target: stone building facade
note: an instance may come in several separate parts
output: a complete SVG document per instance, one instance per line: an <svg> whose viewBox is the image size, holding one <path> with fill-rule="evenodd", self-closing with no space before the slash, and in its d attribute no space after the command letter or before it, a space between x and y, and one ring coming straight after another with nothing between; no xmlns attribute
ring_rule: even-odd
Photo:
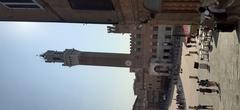
<svg viewBox="0 0 240 110"><path fill-rule="evenodd" d="M181 26L163 25L155 25L153 26L149 25L145 25L142 30L136 33L131 36L131 54L136 61L133 61L133 66L129 70L136 72L136 78L134 82L134 92L137 98L133 107L134 110L143 110L139 108L144 108L144 110L160 110L158 109L166 110L171 99L172 85L171 87L172 81L172 75L178 74L179 70L179 57L181 53L175 49L180 48L180 42L182 31Z"/></svg>
<svg viewBox="0 0 240 110"><path fill-rule="evenodd" d="M129 25L133 25L146 23L155 24L197 24L199 19L198 14L196 10L200 4L200 0L100 0L102 1L96 0L41 0L0 0L0 21L21 21L54 22L61 22L84 23L109 24L114 24L118 27L129 27Z"/></svg>

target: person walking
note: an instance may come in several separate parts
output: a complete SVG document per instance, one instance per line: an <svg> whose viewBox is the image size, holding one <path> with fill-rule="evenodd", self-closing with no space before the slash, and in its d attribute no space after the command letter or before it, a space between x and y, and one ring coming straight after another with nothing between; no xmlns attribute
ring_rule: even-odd
<svg viewBox="0 0 240 110"><path fill-rule="evenodd" d="M197 81L198 85L201 86L206 87L217 86L219 89L219 83L218 83L214 81L210 81L207 79L203 80Z"/></svg>
<svg viewBox="0 0 240 110"><path fill-rule="evenodd" d="M203 93L204 96L205 94L206 93L212 93L217 92L215 93L219 94L219 90L215 89L201 88L195 90L198 91L202 93Z"/></svg>
<svg viewBox="0 0 240 110"><path fill-rule="evenodd" d="M213 110L213 105L203 105L199 104L198 106L189 106L189 109L199 110L202 109Z"/></svg>
<svg viewBox="0 0 240 110"><path fill-rule="evenodd" d="M218 7L219 3L217 0L214 0L216 1L212 3L207 6L203 7L199 7L198 11L202 14L204 15L205 19L211 19L213 18L219 21L219 20L222 21L226 20L228 16L227 15L226 9L222 8L220 8Z"/></svg>

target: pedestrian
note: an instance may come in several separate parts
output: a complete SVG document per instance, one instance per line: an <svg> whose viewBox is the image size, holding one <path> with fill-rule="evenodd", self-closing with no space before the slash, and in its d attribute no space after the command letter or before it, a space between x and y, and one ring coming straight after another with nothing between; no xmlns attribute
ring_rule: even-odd
<svg viewBox="0 0 240 110"><path fill-rule="evenodd" d="M190 36L190 38L194 38L193 39L197 38L199 33L199 29L198 28L196 33L192 33Z"/></svg>
<svg viewBox="0 0 240 110"><path fill-rule="evenodd" d="M182 105L178 105L178 108L176 109L184 109L184 106Z"/></svg>
<svg viewBox="0 0 240 110"><path fill-rule="evenodd" d="M177 92L178 94L182 94L184 92L178 89Z"/></svg>
<svg viewBox="0 0 240 110"><path fill-rule="evenodd" d="M186 45L187 48L191 48L193 46L191 45Z"/></svg>
<svg viewBox="0 0 240 110"><path fill-rule="evenodd" d="M217 92L215 93L219 94L219 90L215 89L201 88L195 90L200 92L204 94L202 95L205 95L205 93L210 93Z"/></svg>
<svg viewBox="0 0 240 110"><path fill-rule="evenodd" d="M178 104L183 105L184 103L185 102L177 101L176 104Z"/></svg>
<svg viewBox="0 0 240 110"><path fill-rule="evenodd" d="M192 56L188 53L186 54L184 55L186 56Z"/></svg>
<svg viewBox="0 0 240 110"><path fill-rule="evenodd" d="M207 79L198 81L197 82L199 86L203 86L208 87L215 86L219 87L219 83L218 83L214 81L210 81Z"/></svg>
<svg viewBox="0 0 240 110"><path fill-rule="evenodd" d="M197 82L199 86L207 86L208 80L206 79L207 80L203 80L197 81Z"/></svg>
<svg viewBox="0 0 240 110"><path fill-rule="evenodd" d="M203 7L199 7L198 11L203 14L206 19L210 19L214 18L219 21L223 21L227 19L228 15L227 17L226 9L220 8L218 8L218 6L219 2L216 0L215 1L215 2L211 4L210 4L207 6Z"/></svg>
<svg viewBox="0 0 240 110"><path fill-rule="evenodd" d="M200 105L200 104L197 106L189 106L189 109L193 109L198 110L203 109L212 110L213 109L213 105Z"/></svg>

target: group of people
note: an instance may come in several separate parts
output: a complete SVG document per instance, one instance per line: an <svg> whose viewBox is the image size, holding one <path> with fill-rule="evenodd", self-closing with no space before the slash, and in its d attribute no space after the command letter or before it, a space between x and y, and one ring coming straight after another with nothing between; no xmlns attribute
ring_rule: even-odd
<svg viewBox="0 0 240 110"><path fill-rule="evenodd" d="M209 81L208 79L200 80L199 79L197 76L192 76L189 78L196 79L197 79L197 82L200 88L195 90L198 91L204 94L205 96L205 93L215 93L219 94L220 92L220 84L214 81ZM186 105L185 100L186 102L184 95L183 90L184 89L179 86L177 88L176 102L177 106L177 110L184 110L186 109ZM189 106L188 109L198 110L203 109L209 110L213 110L213 105L208 105L198 104L200 105L193 106ZM213 88L213 87L217 87L218 89Z"/></svg>
<svg viewBox="0 0 240 110"><path fill-rule="evenodd" d="M194 51L190 51L189 49L188 53L184 56L190 56L194 54L200 57L200 60L207 61L209 61L209 54L212 50L212 42L211 44L212 40L213 30L208 27L204 26L200 26L200 28L199 28L197 33L193 34L190 35L187 40L187 43L186 47L190 49L190 48L195 47L196 50Z"/></svg>
<svg viewBox="0 0 240 110"><path fill-rule="evenodd" d="M183 88L181 87L179 88L178 86L176 98L177 109L181 110L185 109L186 106L185 99L183 91Z"/></svg>
<svg viewBox="0 0 240 110"><path fill-rule="evenodd" d="M200 104L196 106L189 106L189 109L199 110L202 109L213 110L213 105L202 105Z"/></svg>
<svg viewBox="0 0 240 110"><path fill-rule="evenodd" d="M190 56L194 54L198 55L200 58L200 60L209 61L209 54L212 50L212 42L211 44L212 40L213 32L214 30L211 28L207 26L204 25L200 26L197 32L192 34L188 37L187 38L186 43L186 47L189 49L194 47L194 48L198 50L192 51L188 51L188 54L184 55L186 56Z"/></svg>
<svg viewBox="0 0 240 110"><path fill-rule="evenodd" d="M198 91L204 94L207 93L212 93L216 92L218 95L220 92L220 84L214 81L210 81L207 79L203 80L197 81L198 85L202 87L206 87L204 88L200 88L195 90ZM209 87L217 87L217 89L211 88Z"/></svg>
<svg viewBox="0 0 240 110"><path fill-rule="evenodd" d="M199 54L200 60L209 61L209 54L212 50L212 46L211 42L212 40L213 30L208 27L204 26L201 26L198 33L199 33L196 40L197 40L197 41L199 48Z"/></svg>
<svg viewBox="0 0 240 110"><path fill-rule="evenodd" d="M212 28L217 31L225 31L229 32L233 31L236 27L236 25L239 19L239 17L235 15L229 15L226 10L227 7L220 7L219 4L218 0L212 0L212 2L206 6L199 7L198 11L200 12L203 17L202 23Z"/></svg>
<svg viewBox="0 0 240 110"><path fill-rule="evenodd" d="M221 90L220 89L220 84L214 81L209 81L208 79L200 80L199 79L197 76L192 76L188 78L195 79L196 79L199 86L199 88L195 90L202 93L203 93L204 96L206 93L215 93L219 94ZM196 106L189 106L189 109L198 110L206 109L207 110L213 110L213 105L204 105L200 104ZM217 89L215 88L212 87L217 87Z"/></svg>

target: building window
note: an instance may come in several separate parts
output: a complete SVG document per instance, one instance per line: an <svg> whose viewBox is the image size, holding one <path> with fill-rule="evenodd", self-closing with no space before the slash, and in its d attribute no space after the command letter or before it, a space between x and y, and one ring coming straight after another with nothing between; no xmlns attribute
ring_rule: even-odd
<svg viewBox="0 0 240 110"><path fill-rule="evenodd" d="M136 49L138 53L139 52L141 51L141 48L138 48Z"/></svg>
<svg viewBox="0 0 240 110"><path fill-rule="evenodd" d="M141 39L141 34L136 34L136 38L138 39Z"/></svg>
<svg viewBox="0 0 240 110"><path fill-rule="evenodd" d="M168 73L168 71L167 71L161 70L163 71L159 71L159 73Z"/></svg>
<svg viewBox="0 0 240 110"><path fill-rule="evenodd" d="M166 63L170 64L174 62L171 61L167 61Z"/></svg>
<svg viewBox="0 0 240 110"><path fill-rule="evenodd" d="M170 51L170 49L165 49L163 50L165 53L169 53Z"/></svg>
<svg viewBox="0 0 240 110"><path fill-rule="evenodd" d="M92 10L105 11L109 11L114 10L114 9L113 5L112 0L68 0L72 9L85 10Z"/></svg>
<svg viewBox="0 0 240 110"><path fill-rule="evenodd" d="M157 58L157 56L156 55L152 55L152 58Z"/></svg>
<svg viewBox="0 0 240 110"><path fill-rule="evenodd" d="M152 52L155 53L157 52L157 49L153 48L155 49L152 49Z"/></svg>
<svg viewBox="0 0 240 110"><path fill-rule="evenodd" d="M138 46L141 45L141 41L137 41L136 43Z"/></svg>
<svg viewBox="0 0 240 110"><path fill-rule="evenodd" d="M173 44L168 42L164 42L163 45L164 46L172 46Z"/></svg>
<svg viewBox="0 0 240 110"><path fill-rule="evenodd" d="M152 46L157 46L158 43L156 42L152 42Z"/></svg>
<svg viewBox="0 0 240 110"><path fill-rule="evenodd" d="M154 39L158 39L158 35L157 34L153 34L152 38Z"/></svg>
<svg viewBox="0 0 240 110"><path fill-rule="evenodd" d="M163 56L163 59L169 59L171 57L167 56Z"/></svg>
<svg viewBox="0 0 240 110"><path fill-rule="evenodd" d="M36 0L0 0L0 3L7 7L7 8L12 9L42 9L42 6L37 3Z"/></svg>
<svg viewBox="0 0 240 110"><path fill-rule="evenodd" d="M170 27L166 27L165 30L167 31L171 31L173 29Z"/></svg>
<svg viewBox="0 0 240 110"><path fill-rule="evenodd" d="M171 39L171 35L165 35L165 39Z"/></svg>
<svg viewBox="0 0 240 110"><path fill-rule="evenodd" d="M158 31L158 26L154 26L153 29L153 31Z"/></svg>

